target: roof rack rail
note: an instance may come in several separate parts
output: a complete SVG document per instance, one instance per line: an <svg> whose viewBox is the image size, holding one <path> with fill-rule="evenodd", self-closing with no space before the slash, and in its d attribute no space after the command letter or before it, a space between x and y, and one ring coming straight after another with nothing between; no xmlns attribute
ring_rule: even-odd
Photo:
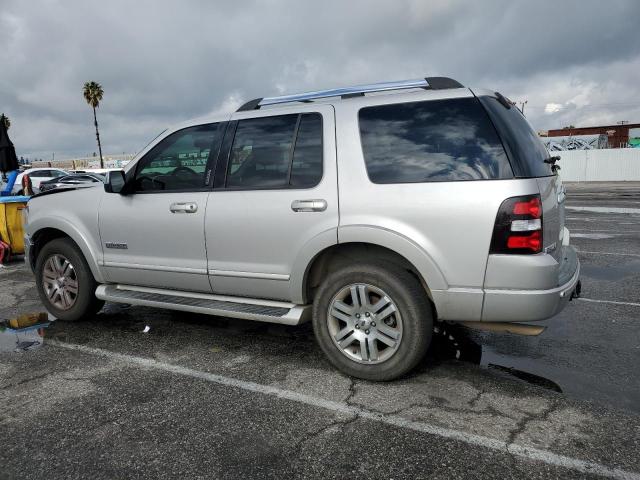
<svg viewBox="0 0 640 480"><path fill-rule="evenodd" d="M377 83L337 88L332 89L308 92L304 93L254 99L242 105L237 111L248 111L258 109L263 106L294 102L309 102L316 99L338 96L345 98L364 95L365 93L395 90L418 88L438 90L440 89L463 88L463 85L453 79L445 77L428 77L421 79Z"/></svg>

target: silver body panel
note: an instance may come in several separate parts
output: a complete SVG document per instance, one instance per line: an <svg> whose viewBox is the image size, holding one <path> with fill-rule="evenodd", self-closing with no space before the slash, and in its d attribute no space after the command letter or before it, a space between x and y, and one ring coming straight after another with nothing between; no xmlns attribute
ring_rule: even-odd
<svg viewBox="0 0 640 480"><path fill-rule="evenodd" d="M79 247L85 257L95 279L100 283L107 282L102 265L103 256L98 225L98 217L101 201L105 191L101 189L82 189L66 191L33 198L28 201L29 217L25 228L26 242L31 244L30 237L45 229L55 229L70 237Z"/></svg>
<svg viewBox="0 0 640 480"><path fill-rule="evenodd" d="M282 301L305 306L306 274L311 262L324 250L337 244L364 243L385 247L404 257L418 271L436 308L438 319L457 321L507 321L540 320L558 312L568 300L567 293L574 290L579 274L579 263L573 261L564 222L563 189L557 177L399 184L374 184L368 178L363 157L357 114L365 106L474 96L468 88L440 90L417 90L281 105L184 123L161 134L126 167L128 172L156 144L178 129L204 123L303 112L319 112L323 118L323 178L316 187L307 189L180 192L119 195L94 188L34 198L29 204L31 213L26 231L28 238L43 228L58 228L78 243L99 283L119 285L118 289L155 288L158 295L165 291L211 300L220 296L268 301ZM534 255L488 255L496 213L505 198L539 193L543 201L544 245L548 252ZM196 204L197 210L187 215L171 212L174 203ZM144 304L168 307L166 301L146 299ZM109 289L100 287L98 296L109 300ZM196 305L197 311L214 312L215 307Z"/></svg>
<svg viewBox="0 0 640 480"><path fill-rule="evenodd" d="M189 290L200 292L210 292L207 272L204 227L205 214L209 192L185 192L149 193L128 195L110 194L103 192L98 215L103 255L102 264L107 282ZM193 203L197 205L196 213L184 214L171 212L171 206L176 203ZM109 248L108 243L123 244L127 248Z"/></svg>

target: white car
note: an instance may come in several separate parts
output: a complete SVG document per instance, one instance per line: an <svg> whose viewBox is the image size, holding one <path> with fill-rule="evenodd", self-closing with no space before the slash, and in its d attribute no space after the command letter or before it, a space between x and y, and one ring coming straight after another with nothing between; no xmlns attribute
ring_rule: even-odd
<svg viewBox="0 0 640 480"><path fill-rule="evenodd" d="M32 168L20 173L17 177L11 192L13 194L21 194L23 189L22 182L23 177L26 173L31 180L34 193L39 193L39 187L41 182L69 174L67 171L55 168Z"/></svg>

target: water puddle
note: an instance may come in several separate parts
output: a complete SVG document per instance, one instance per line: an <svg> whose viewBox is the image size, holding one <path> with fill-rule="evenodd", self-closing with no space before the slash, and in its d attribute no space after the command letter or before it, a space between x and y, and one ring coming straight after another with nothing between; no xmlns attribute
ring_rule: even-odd
<svg viewBox="0 0 640 480"><path fill-rule="evenodd" d="M471 338L469 330L460 326L443 324L434 328L434 334L429 354L437 361L456 360L470 363L499 372L512 378L559 393L563 392L562 387L552 380L525 370L526 366L521 366L517 360L497 354L487 346L479 344Z"/></svg>
<svg viewBox="0 0 640 480"><path fill-rule="evenodd" d="M43 346L45 331L53 322L46 313L34 313L17 316L19 317L6 320L0 322L0 353L11 352L23 352L33 350Z"/></svg>

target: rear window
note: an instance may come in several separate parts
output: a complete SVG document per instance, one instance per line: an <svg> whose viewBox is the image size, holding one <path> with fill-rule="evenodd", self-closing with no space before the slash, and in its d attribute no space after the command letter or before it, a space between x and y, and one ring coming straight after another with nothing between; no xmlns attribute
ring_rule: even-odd
<svg viewBox="0 0 640 480"><path fill-rule="evenodd" d="M539 137L518 109L513 106L507 108L494 97L488 96L483 96L478 98L487 111L499 133L513 166L514 172L517 177L540 177L554 175L550 165L543 161L550 156Z"/></svg>
<svg viewBox="0 0 640 480"><path fill-rule="evenodd" d="M405 103L362 108L359 113L359 123L364 157L368 174L372 182L381 184L498 179L513 178L512 170L499 137L479 101L475 98L465 98Z"/></svg>

